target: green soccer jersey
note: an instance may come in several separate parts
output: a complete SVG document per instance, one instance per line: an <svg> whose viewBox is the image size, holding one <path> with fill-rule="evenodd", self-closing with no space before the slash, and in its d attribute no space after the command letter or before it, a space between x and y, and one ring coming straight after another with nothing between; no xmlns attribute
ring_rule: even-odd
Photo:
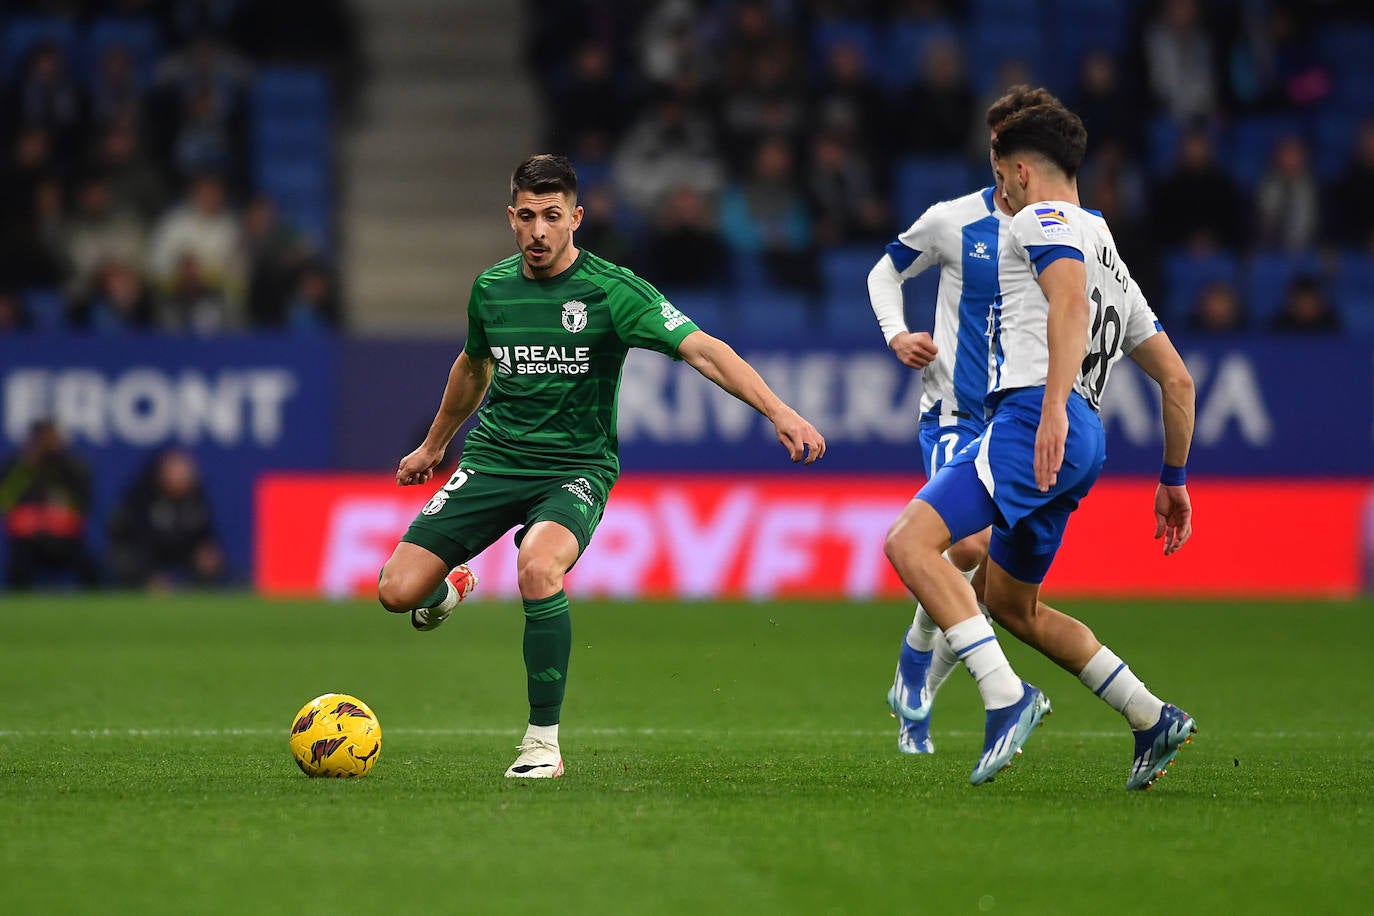
<svg viewBox="0 0 1374 916"><path fill-rule="evenodd" d="M465 440L462 465L491 473L530 476L573 470L605 471L608 484L618 476L617 401L623 363L631 346L655 350L678 360L677 347L697 327L653 287L629 271L583 250L568 269L548 280L525 277L519 254L506 259L481 274L474 283L468 306L469 331L465 351L471 358L495 361L488 401L478 410L478 423Z"/></svg>

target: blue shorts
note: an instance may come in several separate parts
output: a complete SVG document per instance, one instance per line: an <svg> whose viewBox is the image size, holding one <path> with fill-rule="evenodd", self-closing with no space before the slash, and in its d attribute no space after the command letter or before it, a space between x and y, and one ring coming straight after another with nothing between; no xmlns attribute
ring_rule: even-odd
<svg viewBox="0 0 1374 916"><path fill-rule="evenodd" d="M926 477L929 479L965 447L983 432L985 424L979 420L959 419L952 425L941 425L939 416L923 417L918 426L918 437Z"/></svg>
<svg viewBox="0 0 1374 916"><path fill-rule="evenodd" d="M1067 411L1069 428L1063 464L1054 487L1042 494L1034 480L1034 446L1044 391L1042 387L1015 390L1001 399L984 433L947 463L916 496L931 505L948 525L953 543L990 525L994 527L989 556L1020 582L1042 582L1062 541L1068 518L1097 479L1105 460L1105 434L1099 417L1079 394L1071 394Z"/></svg>

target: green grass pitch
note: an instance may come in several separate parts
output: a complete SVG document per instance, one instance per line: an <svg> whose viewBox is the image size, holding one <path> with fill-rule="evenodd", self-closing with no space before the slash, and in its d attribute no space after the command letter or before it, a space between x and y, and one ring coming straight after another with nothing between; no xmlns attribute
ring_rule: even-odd
<svg viewBox="0 0 1374 916"><path fill-rule="evenodd" d="M0 597L0 909L8 914L149 913L979 913L1362 912L1374 891L1374 709L1368 667L1374 648L1371 603L1066 602L1161 695L1194 713L1202 731L1151 793L1124 792L1132 741L1123 722L1070 677L1011 639L1002 640L1021 675L1045 688L1056 709L1013 768L982 788L966 781L981 745L982 711L969 677L956 671L934 711L934 757L902 757L883 700L909 609L904 603L573 603L575 643L562 735L567 777L529 783L503 779L525 720L519 608L508 602L465 605L442 630L424 635L367 603L269 603L247 596ZM379 713L385 742L373 775L363 780L307 780L292 763L285 738L294 712L314 694L354 692Z"/></svg>

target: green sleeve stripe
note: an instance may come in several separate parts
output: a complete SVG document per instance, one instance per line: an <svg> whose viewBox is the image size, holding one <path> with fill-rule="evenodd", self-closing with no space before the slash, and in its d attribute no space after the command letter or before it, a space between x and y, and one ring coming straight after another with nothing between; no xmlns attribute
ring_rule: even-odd
<svg viewBox="0 0 1374 916"><path fill-rule="evenodd" d="M617 288L626 290L636 294L647 304L653 304L663 298L662 294L649 284L637 277L620 272L603 271L590 277L591 282L603 289L609 297L616 294Z"/></svg>
<svg viewBox="0 0 1374 916"><path fill-rule="evenodd" d="M617 282L637 291L652 303L663 295L644 279L637 276L627 269L614 264L603 259L598 258L588 265L594 274Z"/></svg>

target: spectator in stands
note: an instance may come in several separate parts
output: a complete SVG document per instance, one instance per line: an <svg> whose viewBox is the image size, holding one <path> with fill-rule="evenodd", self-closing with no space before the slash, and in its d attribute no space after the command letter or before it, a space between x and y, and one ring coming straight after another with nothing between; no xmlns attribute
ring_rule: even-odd
<svg viewBox="0 0 1374 916"><path fill-rule="evenodd" d="M660 86L672 85L685 73L698 80L712 70L712 58L703 38L702 17L692 0L660 0L645 15L637 37L640 71L650 82Z"/></svg>
<svg viewBox="0 0 1374 916"><path fill-rule="evenodd" d="M592 252L615 263L629 265L638 272L636 243L619 223L619 207L614 188L607 180L579 186L578 198L584 209L583 220L577 231L578 247ZM652 213L658 214L671 198L671 191L668 196Z"/></svg>
<svg viewBox="0 0 1374 916"><path fill-rule="evenodd" d="M798 70L795 51L787 41L780 39L765 46L746 68L744 80L726 85L721 107L727 160L738 170L746 170L753 151L767 137L783 136L795 145L799 141L806 126L806 106L801 90L803 79Z"/></svg>
<svg viewBox="0 0 1374 916"><path fill-rule="evenodd" d="M1141 134L1141 120L1138 107L1122 84L1115 54L1105 48L1094 48L1085 54L1080 67L1077 99L1072 107L1082 120L1095 148L1106 141L1114 142L1127 149L1135 149Z"/></svg>
<svg viewBox="0 0 1374 916"><path fill-rule="evenodd" d="M112 206L117 210L134 210L145 220L151 221L163 213L168 204L170 195L163 175L149 160L141 148L135 122L125 116L111 122L99 137L93 166L105 175L111 188Z"/></svg>
<svg viewBox="0 0 1374 916"><path fill-rule="evenodd" d="M1240 191L1225 170L1217 163L1211 138L1206 126L1196 126L1183 133L1176 167L1156 188L1151 196L1151 206L1154 238L1161 247L1178 246L1199 247L1235 246L1240 240L1242 211Z"/></svg>
<svg viewBox="0 0 1374 916"><path fill-rule="evenodd" d="M81 584L90 588L98 583L99 575L96 562L86 542L86 524L92 496L91 478L87 467L70 449L53 421L45 420L34 423L24 444L0 468L0 506L8 542L7 587L14 589L29 589L43 579L73 577Z"/></svg>
<svg viewBox="0 0 1374 916"><path fill-rule="evenodd" d="M740 0L733 5L733 13L727 25L720 55L723 62L722 83L728 87L745 82L754 61L778 41L780 36L787 33L787 27L775 18L770 4L764 0Z"/></svg>
<svg viewBox="0 0 1374 916"><path fill-rule="evenodd" d="M877 192L876 181L871 169L859 151L840 132L824 131L817 134L812 143L807 187L813 209L816 240L821 246L833 246L852 242L884 239L891 234L891 213L884 200Z"/></svg>
<svg viewBox="0 0 1374 916"><path fill-rule="evenodd" d="M245 287L241 228L238 220L227 206L224 182L216 174L205 174L192 180L186 201L164 215L154 228L149 247L148 270L155 284L165 291L170 291L176 281L186 282L184 254L190 253L195 264L194 273L198 283L210 291L221 291L233 301L243 293Z"/></svg>
<svg viewBox="0 0 1374 916"><path fill-rule="evenodd" d="M108 334L146 330L152 326L154 314L153 303L139 270L130 263L114 260L102 263L96 272L91 290L86 297L74 302L68 314L68 322L74 328Z"/></svg>
<svg viewBox="0 0 1374 916"><path fill-rule="evenodd" d="M722 196L720 216L723 235L731 247L740 252L761 254L773 283L781 286L816 287L818 280L814 257L812 229L807 202L799 190L793 153L786 139L775 137L761 143L755 155L751 172L745 180L733 182Z"/></svg>
<svg viewBox="0 0 1374 916"><path fill-rule="evenodd" d="M1329 95L1332 87L1332 77L1320 60L1311 30L1287 3L1242 3L1237 10L1238 28L1229 57L1230 88L1236 104L1247 110L1267 111L1310 110Z"/></svg>
<svg viewBox="0 0 1374 916"><path fill-rule="evenodd" d="M82 138L85 103L80 88L68 70L66 56L61 46L54 42L44 40L30 52L20 77L10 91L3 115L18 124L42 128L49 132L57 159L64 162L74 157Z"/></svg>
<svg viewBox="0 0 1374 916"><path fill-rule="evenodd" d="M1257 195L1258 241L1261 246L1289 251L1303 251L1314 244L1320 222L1318 185L1310 166L1307 146L1300 137L1294 135L1281 138L1273 150L1270 167L1260 182Z"/></svg>
<svg viewBox="0 0 1374 916"><path fill-rule="evenodd" d="M567 87L559 89L549 112L552 127L550 140L553 148L571 150L575 143L574 138L585 132L595 131L615 142L625 125L623 120L630 106L615 72L611 49L600 42L586 42L574 52Z"/></svg>
<svg viewBox="0 0 1374 916"><path fill-rule="evenodd" d="M186 101L173 143L173 159L179 175L184 178L200 173L209 172L231 175L238 172L244 158L236 153L236 142L231 135L232 130L230 122L217 107L215 94L210 88L203 86L196 89Z"/></svg>
<svg viewBox="0 0 1374 916"><path fill-rule="evenodd" d="M286 327L297 334L311 334L332 331L340 325L341 311L336 280L333 271L321 260L315 259L306 263L298 274L293 292L286 306Z"/></svg>
<svg viewBox="0 0 1374 916"><path fill-rule="evenodd" d="M1327 211L1330 218L1330 235L1336 243L1362 248L1369 252L1374 252L1374 118L1363 122L1359 128L1353 153L1342 176L1333 188Z"/></svg>
<svg viewBox="0 0 1374 916"><path fill-rule="evenodd" d="M1270 326L1275 331L1308 334L1338 334L1342 328L1340 318L1326 297L1320 281L1312 276L1300 276L1291 283L1286 293L1282 307Z"/></svg>
<svg viewBox="0 0 1374 916"><path fill-rule="evenodd" d="M1212 38L1204 26L1196 0L1165 0L1160 14L1146 24L1143 36L1143 48L1147 83L1155 102L1164 113L1180 121L1210 117L1217 113L1220 96Z"/></svg>
<svg viewBox="0 0 1374 916"><path fill-rule="evenodd" d="M199 470L191 454L174 447L157 455L126 491L110 522L110 567L118 585L164 592L178 586L214 586L226 580L226 561L215 530L210 504L201 483Z"/></svg>
<svg viewBox="0 0 1374 916"><path fill-rule="evenodd" d="M690 100L674 93L664 93L628 132L614 156L613 171L615 185L621 198L640 212L648 213L676 186L685 184L704 194L713 196L719 192L724 179L724 168L710 123L705 117L692 110Z"/></svg>
<svg viewBox="0 0 1374 916"><path fill-rule="evenodd" d="M1157 249L1149 237L1148 215L1144 203L1143 179L1138 170L1115 141L1108 141L1100 148L1100 155L1095 154L1080 173L1079 184L1083 198L1100 211L1109 225L1118 250L1130 266L1131 274L1151 302L1156 304L1162 299L1158 282L1159 260Z"/></svg>
<svg viewBox="0 0 1374 916"><path fill-rule="evenodd" d="M11 289L0 288L0 336L10 335L24 332L29 329L30 324L27 312L19 295Z"/></svg>
<svg viewBox="0 0 1374 916"><path fill-rule="evenodd" d="M174 274L168 290L157 299L155 306L156 324L160 329L175 333L188 333L200 336L215 335L236 326L229 303L222 289L207 281L204 269L195 253L188 249L179 253Z"/></svg>
<svg viewBox="0 0 1374 916"><path fill-rule="evenodd" d="M14 221L9 222L7 236L0 240L0 285L25 290L33 288L58 289L63 285L68 275L63 236L64 219L63 214L64 197L62 182L54 175L47 175L37 180L32 187L30 203L21 210Z"/></svg>
<svg viewBox="0 0 1374 916"><path fill-rule="evenodd" d="M142 263L145 257L146 231L142 221L135 212L114 209L109 182L102 173L95 172L85 175L78 188L75 213L67 223L63 235L64 256L71 272L64 291L72 302L90 295L98 271L105 262L115 260L131 263Z"/></svg>
<svg viewBox="0 0 1374 916"><path fill-rule="evenodd" d="M656 282L669 289L719 288L722 284L722 277L718 267L726 263L727 251L721 238L716 217L710 200L694 188L683 186L671 190L662 207L656 209L649 233L647 256L651 267L645 272L654 277Z"/></svg>
<svg viewBox="0 0 1374 916"><path fill-rule="evenodd" d="M897 123L904 126L902 142L905 151L921 155L959 155L966 149L974 122L975 96L966 76L962 54L957 43L947 38L936 38L928 42L920 63L921 73L918 83L904 95L898 109L907 115L897 119ZM985 148L987 139L985 135L982 139Z"/></svg>
<svg viewBox="0 0 1374 916"><path fill-rule="evenodd" d="M815 128L830 132L843 132L849 141L862 144L876 165L885 166L892 153L888 134L889 108L884 100L882 91L867 72L863 54L853 42L841 41L829 49L818 85L811 101L812 121Z"/></svg>
<svg viewBox="0 0 1374 916"><path fill-rule="evenodd" d="M248 322L256 328L280 328L286 324L287 302L300 269L312 252L312 246L307 238L284 221L272 200L264 195L258 195L251 200L245 214L244 225L244 244L247 255L249 283L247 305Z"/></svg>
<svg viewBox="0 0 1374 916"><path fill-rule="evenodd" d="M35 188L40 181L57 173L58 169L53 157L51 133L41 126L28 125L19 130L15 136L10 154L0 166L0 221L7 225L27 224L32 214Z"/></svg>
<svg viewBox="0 0 1374 916"><path fill-rule="evenodd" d="M90 108L93 130L100 131L116 121L127 121L133 124L141 124L143 119L144 89L140 82L133 56L127 47L117 45L106 49L99 59L97 70L91 82L90 97Z"/></svg>
<svg viewBox="0 0 1374 916"><path fill-rule="evenodd" d="M1188 319L1188 328L1193 331L1210 334L1224 334L1242 331L1246 323L1245 310L1235 289L1228 283L1218 281L1205 285L1198 294Z"/></svg>
<svg viewBox="0 0 1374 916"><path fill-rule="evenodd" d="M156 145L164 162L179 168L193 167L187 160L187 145L199 151L216 130L226 150L222 155L238 167L246 158L241 148L248 113L244 98L251 71L243 61L209 34L199 36L186 48L163 60L158 67L156 83L158 141ZM238 171L229 171L228 177L240 178Z"/></svg>

